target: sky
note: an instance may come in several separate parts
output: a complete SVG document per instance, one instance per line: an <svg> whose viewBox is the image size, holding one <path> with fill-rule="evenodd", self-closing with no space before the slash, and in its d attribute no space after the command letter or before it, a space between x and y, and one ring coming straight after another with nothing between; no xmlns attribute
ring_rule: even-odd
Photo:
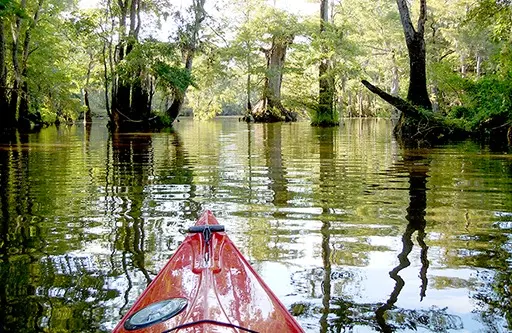
<svg viewBox="0 0 512 333"><path fill-rule="evenodd" d="M307 0L267 0L269 4L275 4L279 8L283 9L295 14L302 15L308 15L313 14L319 11L319 3L312 3ZM160 40L167 40L174 28L173 22L166 21L161 27L147 25L143 35L152 36ZM79 6L84 9L97 7L100 1L101 0L80 0ZM171 4L178 8L183 9L187 7L191 4L191 0L170 0ZM206 0L206 4L216 2L216 0Z"/></svg>
<svg viewBox="0 0 512 333"><path fill-rule="evenodd" d="M276 0L276 5L280 8L284 9L297 14L301 14L306 15L314 13L319 11L319 4L315 3L310 3L303 0Z"/></svg>
<svg viewBox="0 0 512 333"><path fill-rule="evenodd" d="M319 10L319 5L315 3L310 3L305 0L276 0L276 6L280 8L284 9L297 14L310 14L315 12ZM80 7L85 8L93 8L97 6L99 0L80 0ZM186 7L192 1L188 0L171 0L171 3L175 4L178 7ZM269 0L270 3L273 3L273 0Z"/></svg>

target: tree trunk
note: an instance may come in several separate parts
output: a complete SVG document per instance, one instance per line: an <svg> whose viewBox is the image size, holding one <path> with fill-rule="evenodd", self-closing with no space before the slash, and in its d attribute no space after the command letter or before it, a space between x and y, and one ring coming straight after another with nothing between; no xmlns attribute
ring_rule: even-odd
<svg viewBox="0 0 512 333"><path fill-rule="evenodd" d="M131 95L132 101L131 107L134 118L146 121L150 118L150 113L149 92L143 87L142 80L144 79L141 73L139 79L133 84L132 89Z"/></svg>
<svg viewBox="0 0 512 333"><path fill-rule="evenodd" d="M253 69L252 62L253 55L252 53L253 47L250 41L245 41L246 61L247 70L246 89L246 108L242 120L248 122L253 122L252 114L253 106L251 101L252 93L252 67ZM245 24L250 22L252 10L249 6L244 13L245 19Z"/></svg>
<svg viewBox="0 0 512 333"><path fill-rule="evenodd" d="M247 101L245 113L243 117L241 119L246 122L251 122L254 120L252 116L252 112L253 108L251 101L252 90L251 81L251 77L250 70L247 72L249 72L247 76L246 91L246 95ZM250 68L250 64L248 59L248 68Z"/></svg>
<svg viewBox="0 0 512 333"><path fill-rule="evenodd" d="M37 117L31 117L29 113L29 92L27 79L28 69L28 59L30 54L29 50L32 36L32 31L35 27L39 19L39 15L43 5L44 0L38 0L38 6L34 14L33 19L30 25L25 32L22 54L22 64L21 68L22 86L22 92L20 96L19 111L18 121L20 126L24 128L30 128L32 122L36 123Z"/></svg>
<svg viewBox="0 0 512 333"><path fill-rule="evenodd" d="M313 126L329 127L338 125L338 121L335 118L333 103L334 103L334 80L329 71L331 67L331 61L327 57L321 60L319 67L319 105L312 123ZM320 7L320 34L324 35L326 30L326 26L329 21L329 7L328 0L321 0ZM322 45L322 53L327 53L327 50Z"/></svg>
<svg viewBox="0 0 512 333"><path fill-rule="evenodd" d="M176 93L175 94L174 99L170 107L168 108L166 113L172 123L173 122L177 119L181 110L183 103L184 105L184 100L185 96L184 94Z"/></svg>
<svg viewBox="0 0 512 333"><path fill-rule="evenodd" d="M417 32L414 28L410 16L407 0L397 0L398 7L403 28L409 56L410 72L409 86L407 99L414 105L421 107L428 110L432 110L432 105L428 94L426 76L426 49L424 35L424 29L427 18L427 11L426 0L420 0L420 13L418 21Z"/></svg>
<svg viewBox="0 0 512 333"><path fill-rule="evenodd" d="M84 91L84 103L86 107L86 109L84 115L84 124L91 123L92 121L92 113L90 105L89 96L89 86L91 74L93 67L93 55L89 53L89 62L86 80Z"/></svg>
<svg viewBox="0 0 512 333"><path fill-rule="evenodd" d="M251 58L252 58L250 50L252 49L252 48L249 42L246 42L246 47L248 51L248 53L246 58L247 66L247 78L246 87L247 101L246 112L245 117L250 117L253 108L251 103L252 87L251 75L252 71L252 63ZM249 13L247 13L247 20L249 20Z"/></svg>
<svg viewBox="0 0 512 333"><path fill-rule="evenodd" d="M121 128L127 119L130 112L130 86L125 81L116 74L113 79L112 88L112 100L111 107L112 105L111 127L117 130ZM117 2L119 9L119 41L117 47L117 52L115 62L117 65L125 58L127 45L126 36L127 20L129 0L118 0ZM113 11L111 9L111 15L113 15Z"/></svg>
<svg viewBox="0 0 512 333"><path fill-rule="evenodd" d="M363 116L363 94L362 89L358 89L357 99L358 111L359 118L362 118Z"/></svg>
<svg viewBox="0 0 512 333"><path fill-rule="evenodd" d="M107 64L107 41L103 41L102 51L103 73L103 78L104 82L103 86L104 90L105 105L107 113L111 122L113 121L112 116L112 112L110 107L109 94L109 68Z"/></svg>
<svg viewBox="0 0 512 333"><path fill-rule="evenodd" d="M266 84L265 89L268 97L277 101L281 101L281 91L282 83L283 71L287 48L291 42L293 38L287 39L282 39L274 37L273 42L272 49L267 54L267 69Z"/></svg>
<svg viewBox="0 0 512 333"><path fill-rule="evenodd" d="M167 111L167 114L171 121L171 123L175 121L178 117L185 100L187 88L186 87L185 91L176 91L173 102ZM185 65L185 69L191 74L193 63L193 53L189 52L186 59Z"/></svg>
<svg viewBox="0 0 512 333"><path fill-rule="evenodd" d="M428 110L432 110L432 105L428 94L426 82L426 58L425 43L423 39L419 40L415 40L411 46L408 45L410 61L410 79L407 99L415 105Z"/></svg>
<svg viewBox="0 0 512 333"><path fill-rule="evenodd" d="M482 56L478 54L476 57L476 74L477 78L480 78L481 76L482 57Z"/></svg>
<svg viewBox="0 0 512 333"><path fill-rule="evenodd" d="M114 100L112 104L115 108L113 111L119 114L121 119L127 120L131 117L130 102L130 94L131 88L129 84L124 79L117 77L117 86L115 92L116 92L115 97L115 103ZM123 56L124 59L124 53Z"/></svg>
<svg viewBox="0 0 512 333"><path fill-rule="evenodd" d="M21 32L22 18L18 15L16 18L15 24L12 28L12 61L14 81L10 96L9 107L9 117L14 119L14 125L16 122L16 116L18 111L18 107L19 91L21 84L21 72L19 60L19 50L20 42L19 40ZM21 0L20 7L21 11L26 9L26 0Z"/></svg>
<svg viewBox="0 0 512 333"><path fill-rule="evenodd" d="M371 91L395 107L402 112L402 116L394 131L396 135L404 141L429 142L439 141L448 136L455 136L463 134L464 130L455 126L446 124L439 118L435 117L434 113L430 112L422 112L409 102L399 97L393 96L389 94L365 80L361 82Z"/></svg>
<svg viewBox="0 0 512 333"><path fill-rule="evenodd" d="M148 125L151 110L150 93L148 89L144 84L147 80L147 76L143 74L141 68L132 70L129 74L135 83L130 83L130 80L125 77L115 76L112 83L112 99L110 115L110 119L111 127L117 130L122 129L129 129ZM137 46L139 33L141 26L141 15L142 5L140 0L117 0L117 5L119 9L119 42L116 49L116 54L115 65L119 65ZM104 64L105 74L107 71L106 60L104 58ZM110 72L115 72L112 68ZM109 7L110 12L113 9Z"/></svg>
<svg viewBox="0 0 512 333"><path fill-rule="evenodd" d="M467 73L466 55L463 52L460 57L460 72L462 77L465 78Z"/></svg>
<svg viewBox="0 0 512 333"><path fill-rule="evenodd" d="M130 116L134 119L141 120L146 123L150 117L150 111L151 111L149 103L150 98L148 90L144 84L147 78L140 69L139 72L134 74L138 76L131 88L131 95ZM132 0L130 11L130 25L129 38L126 55L131 52L135 46L139 33L141 21L140 20L140 13L141 9L140 0Z"/></svg>
<svg viewBox="0 0 512 333"><path fill-rule="evenodd" d="M407 0L397 0L397 3L402 24L409 55L410 71L409 85L407 101L395 96L393 96L370 84L367 80L361 81L368 89L379 96L402 112L400 119L395 129L395 134L401 139L407 141L434 141L439 140L449 134L460 133L462 129L452 126L447 126L431 112L421 112L420 109L431 111L432 105L427 91L426 70L426 50L424 36L424 30L427 17L427 11L426 0L420 0L420 12L416 31L411 21Z"/></svg>
<svg viewBox="0 0 512 333"><path fill-rule="evenodd" d="M267 68L264 88L262 98L252 111L252 116L256 122L265 122L296 121L296 114L285 109L281 102L281 91L283 72L287 48L293 41L294 36L274 36L271 49L262 49L265 53L267 61Z"/></svg>
<svg viewBox="0 0 512 333"><path fill-rule="evenodd" d="M85 90L84 96L84 100L86 108L85 114L84 117L84 124L87 124L92 122L92 115L89 98L89 93L87 87Z"/></svg>
<svg viewBox="0 0 512 333"><path fill-rule="evenodd" d="M19 105L18 127L24 129L29 129L31 126L31 118L29 112L29 97L28 84L25 78L22 84L21 92L19 100L20 100ZM26 71L24 71L23 75L26 79Z"/></svg>
<svg viewBox="0 0 512 333"><path fill-rule="evenodd" d="M10 111L8 102L7 87L7 81L6 52L6 48L4 28L4 20L0 15L0 117L6 121L3 121L1 126L5 128L13 127L15 124L15 114L13 115Z"/></svg>
<svg viewBox="0 0 512 333"><path fill-rule="evenodd" d="M247 104L246 106L247 114L250 114L252 110L251 97L252 90L251 83L251 76L250 72L247 76L247 85L246 89L247 99Z"/></svg>
<svg viewBox="0 0 512 333"><path fill-rule="evenodd" d="M17 122L18 105L20 89L19 88L19 79L15 78L13 84L9 100L9 117L14 125L16 126Z"/></svg>
<svg viewBox="0 0 512 333"><path fill-rule="evenodd" d="M190 35L190 42L185 47L184 52L186 55L185 68L190 74L192 71L193 61L199 40L199 33L203 22L206 18L206 13L204 9L205 1L207 0L193 0L192 8L194 13L194 22L191 28ZM186 93L188 89L188 86L184 91L180 92L176 92L174 100L172 104L167 111L167 115L173 123L178 117L185 100Z"/></svg>
<svg viewBox="0 0 512 333"><path fill-rule="evenodd" d="M365 80L362 80L362 84L366 86L370 91L376 94L387 102L394 106L403 113L410 117L419 117L419 111L408 101L406 101L401 98L397 96L393 96L389 94Z"/></svg>
<svg viewBox="0 0 512 333"><path fill-rule="evenodd" d="M354 113L353 110L354 106L353 101L353 92L351 91L348 92L347 110L347 116L348 118L352 118Z"/></svg>

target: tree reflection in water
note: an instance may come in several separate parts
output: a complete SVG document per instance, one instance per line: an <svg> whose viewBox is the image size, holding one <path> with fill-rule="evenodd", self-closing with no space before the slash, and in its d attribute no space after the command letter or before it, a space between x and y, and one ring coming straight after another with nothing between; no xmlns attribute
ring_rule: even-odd
<svg viewBox="0 0 512 333"><path fill-rule="evenodd" d="M268 169L268 176L271 181L270 188L273 194L272 203L275 207L286 207L289 199L289 192L287 189L287 182L285 175L286 170L283 166L282 137L283 125L279 123L273 124L265 124L264 128L265 148L265 158ZM278 218L283 216L279 213L274 213L274 216Z"/></svg>
<svg viewBox="0 0 512 333"><path fill-rule="evenodd" d="M106 167L110 175L107 180L107 201L114 203L106 206L109 211L105 213L112 218L114 222L112 240L115 246L111 254L111 261L113 269L122 269L115 275L122 275L128 285L123 289L124 297L124 303L119 309L119 316L122 316L137 296L139 291L134 291L134 286L141 287L141 279L147 284L151 283L152 277L158 272L149 272L147 268L152 265L147 260L148 253L154 253L156 244L174 245L172 236L166 237L162 234L161 226L154 222L155 213L151 216L146 212L158 210L166 217L177 215L179 221L195 220L201 209L200 204L195 201L195 186L193 182L193 173L189 165L188 154L178 133L172 131L167 138L167 148L162 157L162 164L159 169L155 170L153 134L133 134L113 133L111 138L112 156L112 164L107 160ZM168 198L175 185L187 186L189 190L189 198L180 200ZM159 210L151 206L157 202L166 202ZM159 178L159 186L155 189L150 179ZM142 278L135 281L134 278L140 274Z"/></svg>
<svg viewBox="0 0 512 333"><path fill-rule="evenodd" d="M28 327L38 327L38 319L43 315L43 306L36 298L36 288L31 282L35 273L31 268L38 262L45 244L38 227L31 225L33 204L29 179L30 163L27 149L22 146L27 143L27 135L9 132L1 134L0 141L3 145L0 150L0 202L1 209L0 222L0 332L16 332L26 331Z"/></svg>
<svg viewBox="0 0 512 333"><path fill-rule="evenodd" d="M323 295L322 300L322 304L323 308L320 320L321 332L327 332L329 328L328 316L330 311L331 291L331 276L332 272L331 259L331 244L330 246L331 223L327 218L322 221L321 233L322 237L321 247L322 249L322 261L324 269L322 288ZM322 130L317 129L317 134L319 139L320 155L320 179L319 186L321 192L328 192L329 188L324 185L332 183L328 178L332 174L331 170L335 169L334 164L334 146L335 128L320 129ZM323 201L321 205L323 215L327 215L329 206L327 202ZM319 198L328 198L330 193L322 193Z"/></svg>
<svg viewBox="0 0 512 333"><path fill-rule="evenodd" d="M446 309L441 309L434 307L427 310L411 310L394 308L399 296L405 285L405 280L398 274L411 264L408 257L414 246L412 238L414 233L417 232L417 241L421 249L420 254L421 267L419 273L421 284L419 298L421 302L426 296L428 284L427 271L429 266L428 253L428 247L425 241L426 236L425 227L426 229L427 187L428 174L430 167L430 159L423 156L409 155L406 150L402 168L409 172L409 205L407 209L406 219L408 224L402 238L402 250L398 256L399 264L389 272L389 276L395 281L395 287L386 303L378 307L375 312L378 329L383 332L393 332L397 330L408 329L417 330L420 326L436 332L446 332L453 329L462 329L463 325L460 317L446 313Z"/></svg>
<svg viewBox="0 0 512 333"><path fill-rule="evenodd" d="M432 307L428 309L407 309L395 307L401 292L405 285L404 279L400 276L400 272L411 265L409 258L414 246L413 238L415 233L417 242L420 248L421 267L419 271L421 286L418 299L421 301L426 297L428 284L427 272L429 267L428 252L428 247L425 241L426 235L427 182L430 165L430 160L421 156L405 155L403 164L398 167L398 173L407 172L409 180L409 205L407 209L406 219L408 223L402 236L402 248L398 256L399 264L389 272L390 277L394 280L395 284L390 296L386 303L357 303L345 296L341 297L332 294L332 284L354 284L358 274L342 269L332 269L332 249L330 244L332 231L328 218L323 221L321 230L322 240L321 246L323 267L322 274L314 269L309 278L315 280L322 279L322 297L321 308L306 304L294 304L291 310L300 309L300 313L320 314L320 332L351 332L358 326L373 327L376 331L393 332L397 330L415 330L421 327L437 332L445 332L451 329L463 329L462 320L457 316L447 313L447 309ZM329 143L322 139L322 154L323 160L326 164L330 153L328 149ZM298 275L294 277L297 281L302 278ZM308 274L307 271L300 274Z"/></svg>
<svg viewBox="0 0 512 333"><path fill-rule="evenodd" d="M148 285L152 280L145 266L145 231L143 214L144 190L144 181L152 170L148 168L152 163L152 140L150 135L140 135L112 133L113 167L112 184L105 186L112 189L111 197L120 198L118 207L112 206L113 211L109 213L114 217L117 210L117 218L121 223L121 227L115 229L115 240L116 248L122 251L121 265L128 283L124 293L125 302L119 311L123 314L130 301L130 294L133 284L130 274L131 269L128 263L128 257L132 258L131 262L144 276Z"/></svg>
<svg viewBox="0 0 512 333"><path fill-rule="evenodd" d="M0 137L0 227L0 332L42 332L51 327L53 331L63 330L81 332L95 332L99 330L100 322L99 318L104 316L104 308L92 307L90 303L98 304L112 297L108 290L104 290L105 279L100 268L96 267L86 256L80 256L73 252L75 244L66 241L62 235L56 236L54 231L62 221L57 218L46 218L40 207L44 204L55 204L58 190L51 186L46 187L44 193L38 192L34 184L42 175L47 177L45 166L68 156L45 151L35 154L30 152L30 142L37 134L26 134L10 133L6 137L4 132Z"/></svg>
<svg viewBox="0 0 512 333"><path fill-rule="evenodd" d="M385 315L388 310L392 309L394 305L397 301L400 293L405 285L405 282L398 273L411 265L408 257L412 250L414 245L412 238L413 234L417 231L417 241L421 248L421 252L420 256L422 265L420 271L421 286L420 301L425 297L428 284L427 273L429 262L427 257L428 247L425 242L425 232L426 222L425 218L427 205L427 182L429 166L429 161L420 157L410 156L406 155L404 158L404 168L408 169L409 177L409 204L406 217L408 224L402 238L402 252L398 255L399 263L389 274L391 278L395 281L395 286L387 302L376 310L377 323L384 333L393 331L393 327L386 322Z"/></svg>

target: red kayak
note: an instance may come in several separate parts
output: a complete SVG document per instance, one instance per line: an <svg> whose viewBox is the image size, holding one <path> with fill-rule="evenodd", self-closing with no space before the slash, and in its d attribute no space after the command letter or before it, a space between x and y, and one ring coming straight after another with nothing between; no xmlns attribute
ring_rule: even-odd
<svg viewBox="0 0 512 333"><path fill-rule="evenodd" d="M179 332L280 332L303 332L298 323L249 264L224 231L224 227L219 224L211 212L207 211L188 232L189 234L166 265L139 298L117 326L113 332L152 332L156 333Z"/></svg>

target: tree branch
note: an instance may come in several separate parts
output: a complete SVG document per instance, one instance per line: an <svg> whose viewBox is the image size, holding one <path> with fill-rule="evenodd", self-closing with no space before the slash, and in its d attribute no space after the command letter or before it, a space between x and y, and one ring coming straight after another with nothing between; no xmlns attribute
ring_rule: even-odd
<svg viewBox="0 0 512 333"><path fill-rule="evenodd" d="M415 117L419 116L419 111L411 104L405 100L399 97L393 96L389 94L381 89L373 85L366 80L361 80L362 84L372 92L376 94L384 100L392 105L405 114Z"/></svg>
<svg viewBox="0 0 512 333"><path fill-rule="evenodd" d="M420 0L420 13L418 21L418 27L417 29L419 34L423 37L424 33L425 24L427 20L427 9L426 0Z"/></svg>
<svg viewBox="0 0 512 333"><path fill-rule="evenodd" d="M439 58L439 62L441 61L448 56L456 52L453 50L448 50L448 52Z"/></svg>
<svg viewBox="0 0 512 333"><path fill-rule="evenodd" d="M416 32L412 23L409 11L406 0L397 0L397 3L403 28L406 40L408 45L413 41L415 36Z"/></svg>

